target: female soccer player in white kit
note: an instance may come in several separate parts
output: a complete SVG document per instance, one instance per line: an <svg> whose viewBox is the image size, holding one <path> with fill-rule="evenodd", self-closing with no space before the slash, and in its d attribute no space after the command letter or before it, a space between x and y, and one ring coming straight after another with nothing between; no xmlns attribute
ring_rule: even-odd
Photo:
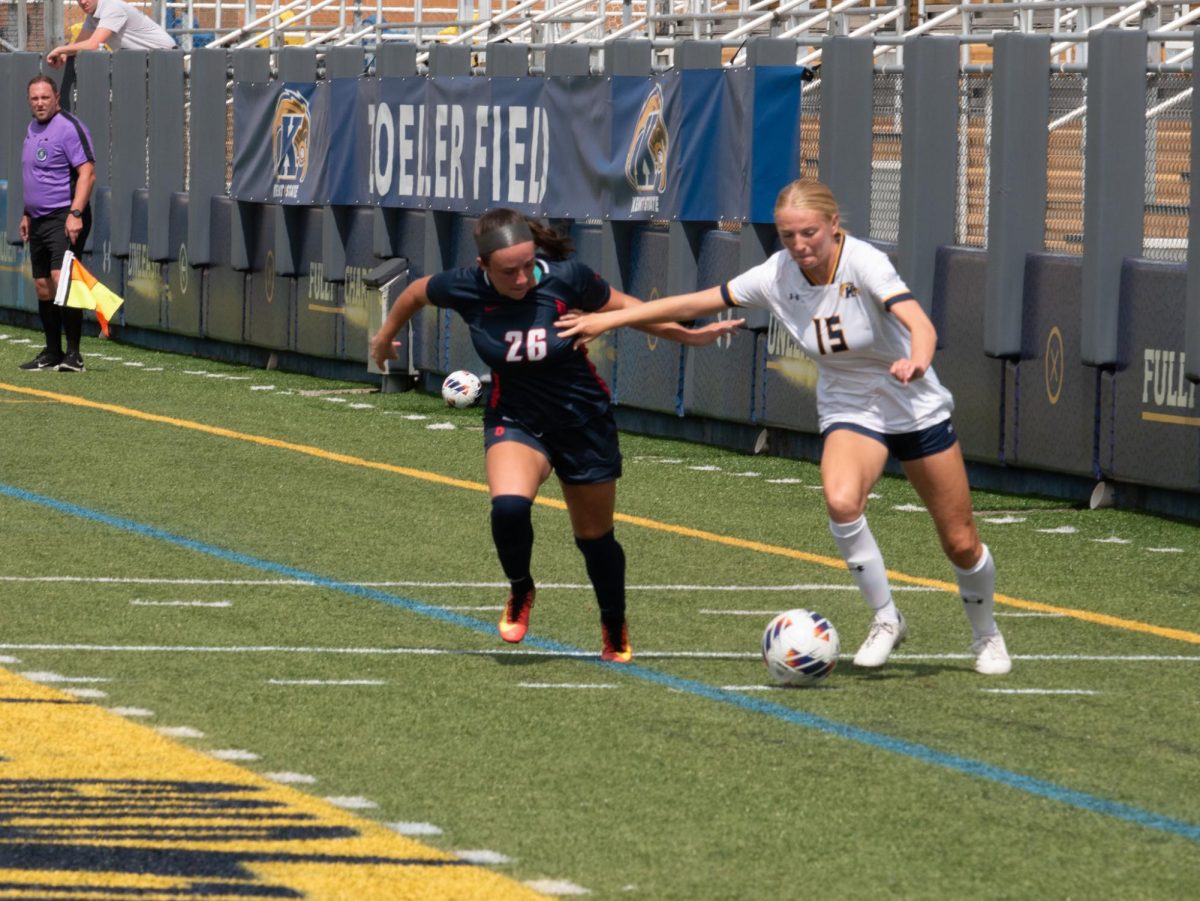
<svg viewBox="0 0 1200 901"><path fill-rule="evenodd" d="M1012 663L994 618L995 566L975 527L964 461L950 418L954 402L930 366L937 342L934 327L885 254L840 229L837 203L829 189L817 180L802 178L788 185L777 197L774 220L784 249L721 286L605 313L571 314L559 320L560 335L584 343L617 326L695 319L731 307L764 307L772 313L819 366L817 404L823 442L821 473L831 532L875 618L853 661L860 667L880 667L907 636L907 623L892 600L882 556L864 515L869 492L882 474L890 453L895 456L932 516L943 548L952 565L972 632L976 671L990 675L1008 674Z"/></svg>

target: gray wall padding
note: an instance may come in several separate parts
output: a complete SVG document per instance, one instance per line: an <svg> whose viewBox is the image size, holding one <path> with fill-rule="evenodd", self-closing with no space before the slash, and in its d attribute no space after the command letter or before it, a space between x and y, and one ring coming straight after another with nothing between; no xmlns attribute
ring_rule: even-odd
<svg viewBox="0 0 1200 901"><path fill-rule="evenodd" d="M1006 388L1008 411L1006 426L1005 462L1054 471L1096 475L1094 445L1097 435L1098 380L1096 371L1084 365L1081 355L1081 264L1078 258L1036 254L1030 258L1023 337L1020 363L1010 368L1011 378Z"/></svg>
<svg viewBox="0 0 1200 901"><path fill-rule="evenodd" d="M184 54L180 51L157 50L149 54L149 123L147 156L149 168L147 183L149 190L148 225L148 242L150 258L156 261L174 260L179 248L170 241L170 214L173 195L184 188Z"/></svg>
<svg viewBox="0 0 1200 901"><path fill-rule="evenodd" d="M147 186L147 89L148 53L144 51L121 51L112 58L112 144L111 148L112 228L111 248L113 255L121 258L128 257L131 240L133 193Z"/></svg>
<svg viewBox="0 0 1200 901"><path fill-rule="evenodd" d="M682 345L630 328L619 330L614 339L617 356L612 387L614 398L620 403L639 408L675 414L680 413L682 408L681 382L683 358ZM660 230L637 225L633 232L630 248L630 282L628 293L640 299L649 301L667 294L668 268L668 235Z"/></svg>
<svg viewBox="0 0 1200 901"><path fill-rule="evenodd" d="M1101 405L1100 464L1106 476L1121 480L1195 491L1200 481L1200 387L1186 378L1184 354L1180 342L1180 327L1185 317L1186 292L1179 265L1127 260L1121 272L1120 364L1111 376L1111 399Z"/></svg>
<svg viewBox="0 0 1200 901"><path fill-rule="evenodd" d="M965 456L969 459L992 463L1001 461L1000 430L1005 369L1004 363L980 353L984 327L983 304L988 257L985 252L971 249L943 247L938 252L933 301L933 316L940 338L933 365L940 380L953 394L955 401L953 423Z"/></svg>

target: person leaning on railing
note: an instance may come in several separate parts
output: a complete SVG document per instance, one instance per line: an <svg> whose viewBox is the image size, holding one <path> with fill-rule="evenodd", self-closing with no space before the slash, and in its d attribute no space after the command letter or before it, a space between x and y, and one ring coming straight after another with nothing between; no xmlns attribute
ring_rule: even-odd
<svg viewBox="0 0 1200 901"><path fill-rule="evenodd" d="M126 49L149 50L175 48L175 41L162 27L124 0L76 0L87 16L76 40L54 48L46 55L47 62L53 67L60 67L72 56L82 51L95 50L106 44L111 50Z"/></svg>

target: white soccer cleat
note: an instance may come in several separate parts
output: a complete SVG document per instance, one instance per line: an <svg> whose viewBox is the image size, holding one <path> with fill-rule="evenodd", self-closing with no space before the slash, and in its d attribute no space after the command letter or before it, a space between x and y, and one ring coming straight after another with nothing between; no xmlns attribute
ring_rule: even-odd
<svg viewBox="0 0 1200 901"><path fill-rule="evenodd" d="M878 668L885 664L893 650L898 647L907 637L907 623L901 614L897 623L874 621L871 626L866 638L856 653L853 662L856 666L866 668Z"/></svg>
<svg viewBox="0 0 1200 901"><path fill-rule="evenodd" d="M971 644L971 651L976 654L975 670L979 673L986 675L1004 675L1010 672L1012 667L1011 659L1007 650L1005 642L1001 634L998 632L978 639Z"/></svg>

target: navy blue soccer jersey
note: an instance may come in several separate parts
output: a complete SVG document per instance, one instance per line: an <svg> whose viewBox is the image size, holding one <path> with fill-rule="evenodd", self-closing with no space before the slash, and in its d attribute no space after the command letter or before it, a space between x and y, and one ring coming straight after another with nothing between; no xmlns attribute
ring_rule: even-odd
<svg viewBox="0 0 1200 901"><path fill-rule="evenodd" d="M589 360L586 349L573 349L573 339L560 338L553 323L570 308L592 312L608 304L611 287L587 266L574 260L557 262L538 260L539 281L520 301L502 295L495 290L481 268L461 268L432 276L425 289L431 304L456 311L468 325L475 350L492 371L492 383L486 406L490 414L508 417L539 433L578 425L608 410L610 391Z"/></svg>

